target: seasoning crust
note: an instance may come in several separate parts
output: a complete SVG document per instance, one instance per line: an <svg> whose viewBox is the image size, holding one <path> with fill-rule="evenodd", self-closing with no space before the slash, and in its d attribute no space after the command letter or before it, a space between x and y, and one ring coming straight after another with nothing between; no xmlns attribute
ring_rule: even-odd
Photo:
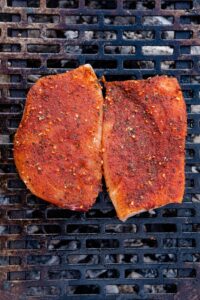
<svg viewBox="0 0 200 300"><path fill-rule="evenodd" d="M15 136L14 143L14 157L17 168L22 179L33 194L45 200L64 208L73 210L86 211L92 206L101 188L102 166L101 147L103 98L100 85L94 72L90 65L85 65L63 74L49 76L39 79L35 85L29 91L22 120Z"/></svg>
<svg viewBox="0 0 200 300"><path fill-rule="evenodd" d="M165 76L157 76L146 80L117 82L109 82L105 83L106 89L106 95L104 107L103 136L102 142L103 149L104 174L111 199L116 209L119 218L124 221L129 217L138 213L165 205L169 203L178 203L182 202L185 178L184 173L184 151L186 131L186 107L180 87L176 79Z"/></svg>

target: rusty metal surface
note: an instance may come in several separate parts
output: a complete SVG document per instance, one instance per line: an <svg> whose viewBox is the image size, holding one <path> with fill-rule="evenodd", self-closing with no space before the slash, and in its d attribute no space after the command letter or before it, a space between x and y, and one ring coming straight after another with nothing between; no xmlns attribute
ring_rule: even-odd
<svg viewBox="0 0 200 300"><path fill-rule="evenodd" d="M200 155L200 4L198 0L183 1L160 0L130 1L62 0L58 1L2 0L0 10L0 90L1 94L0 107L0 300L11 298L18 300L33 299L162 299L170 300L199 299L199 284L200 240L199 236L200 224L200 178L199 173ZM14 165L12 151L12 140L21 118L28 89L40 76L62 72L85 63L91 63L99 76L104 75L109 80L119 79L146 78L151 75L164 74L176 76L182 86L188 111L188 133L186 147L186 191L183 205L172 205L133 217L123 224L117 219L112 205L105 190L100 195L93 209L85 214L77 213L59 209L46 203L30 194L19 178Z"/></svg>

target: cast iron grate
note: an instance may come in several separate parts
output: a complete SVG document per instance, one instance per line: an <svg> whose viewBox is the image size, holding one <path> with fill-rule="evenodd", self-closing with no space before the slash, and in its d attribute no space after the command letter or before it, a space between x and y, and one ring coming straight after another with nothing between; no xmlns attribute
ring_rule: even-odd
<svg viewBox="0 0 200 300"><path fill-rule="evenodd" d="M199 299L200 227L200 127L200 0L146 0L142 1L118 0L99 1L95 0L62 0L58 1L46 0L2 0L0 14L0 92L1 96L0 113L0 237L0 299L58 299L165 299ZM176 76L181 84L188 110L188 132L186 148L186 192L183 205L173 205L134 217L123 224L117 219L113 208L105 190L100 194L97 202L91 210L85 214L61 210L42 201L29 193L17 175L13 160L12 149L12 140L21 118L27 91L34 82L41 76L63 72L84 63L91 63L100 77L103 73L108 80L117 80L146 78L158 74L166 74Z"/></svg>

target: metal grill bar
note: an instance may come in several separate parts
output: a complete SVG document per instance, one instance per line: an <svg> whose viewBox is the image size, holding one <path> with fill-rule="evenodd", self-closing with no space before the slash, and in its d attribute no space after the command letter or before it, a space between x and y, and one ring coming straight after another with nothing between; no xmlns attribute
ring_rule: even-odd
<svg viewBox="0 0 200 300"><path fill-rule="evenodd" d="M199 283L200 241L199 237L200 223L200 183L199 179L200 149L200 131L199 127L200 113L200 0L145 0L141 1L117 0L102 1L92 0L36 0L2 0L0 15L0 140L0 300L11 298L18 299L138 299L193 299L200 294ZM30 194L18 177L13 161L12 148L13 137L22 116L26 94L31 85L41 76L63 72L85 63L91 63L99 76L104 75L109 80L140 79L159 74L165 74L177 77L182 87L188 111L188 133L186 147L186 191L183 205L174 204L151 212L144 213L130 219L124 224L118 220L105 188L92 209L84 214L60 209L46 203Z"/></svg>

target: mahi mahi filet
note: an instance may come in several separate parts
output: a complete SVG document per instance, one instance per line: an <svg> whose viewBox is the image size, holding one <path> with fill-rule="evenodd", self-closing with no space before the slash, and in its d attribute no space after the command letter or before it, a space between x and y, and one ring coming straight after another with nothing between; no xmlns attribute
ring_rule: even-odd
<svg viewBox="0 0 200 300"><path fill-rule="evenodd" d="M104 175L111 199L116 209L119 218L124 221L129 217L138 213L174 202L178 203L182 201L184 190L184 150L186 131L186 109L181 90L176 79L165 76L159 76L145 80L117 82L106 82L106 89L105 108L103 126L103 151Z"/></svg>
<svg viewBox="0 0 200 300"><path fill-rule="evenodd" d="M94 72L90 65L85 65L63 74L44 77L38 80L36 84L29 91L22 120L15 136L14 145L14 156L16 165L20 175L23 180L32 193L43 199L65 208L73 210L87 211L95 201L101 187L102 170L101 161L102 114L103 102L103 98L100 85Z"/></svg>

